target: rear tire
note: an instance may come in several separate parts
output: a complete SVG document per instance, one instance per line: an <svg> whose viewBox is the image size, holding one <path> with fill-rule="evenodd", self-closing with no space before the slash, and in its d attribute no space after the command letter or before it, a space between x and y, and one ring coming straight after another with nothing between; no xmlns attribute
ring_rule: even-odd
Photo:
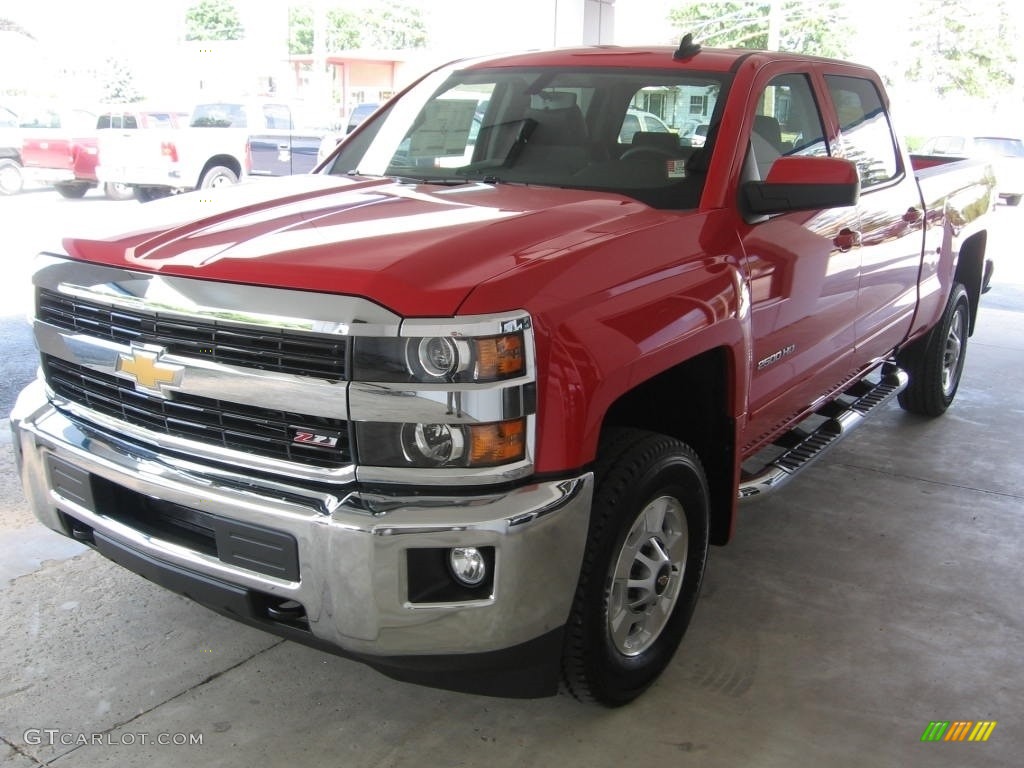
<svg viewBox="0 0 1024 768"><path fill-rule="evenodd" d="M0 159L0 195L12 195L20 193L24 186L24 179L21 165L17 160L10 158Z"/></svg>
<svg viewBox="0 0 1024 768"><path fill-rule="evenodd" d="M150 202L154 200L170 196L172 193L169 188L161 187L156 187L136 186L133 191L135 197L138 201L143 203Z"/></svg>
<svg viewBox="0 0 1024 768"><path fill-rule="evenodd" d="M958 389L965 361L970 323L970 307L966 289L958 283L953 286L940 322L927 334L902 351L899 356L899 363L909 376L908 386L899 394L898 399L902 408L909 412L931 417L942 415L952 402Z"/></svg>
<svg viewBox="0 0 1024 768"><path fill-rule="evenodd" d="M85 196L91 185L78 183L58 183L53 186L61 196L68 199L79 199Z"/></svg>
<svg viewBox="0 0 1024 768"><path fill-rule="evenodd" d="M107 198L113 200L120 201L132 199L135 196L134 191L130 186L118 183L106 183L104 186L104 192Z"/></svg>
<svg viewBox="0 0 1024 768"><path fill-rule="evenodd" d="M699 594L708 548L709 494L703 468L695 452L685 444L668 436L632 429L611 429L601 443L588 539L578 585L567 628L563 660L564 681L573 696L589 698L609 707L627 704L646 690L669 664L687 628Z"/></svg>
<svg viewBox="0 0 1024 768"><path fill-rule="evenodd" d="M201 180L199 189L207 189L236 184L238 181L238 175L232 170L224 166L214 166L206 170Z"/></svg>

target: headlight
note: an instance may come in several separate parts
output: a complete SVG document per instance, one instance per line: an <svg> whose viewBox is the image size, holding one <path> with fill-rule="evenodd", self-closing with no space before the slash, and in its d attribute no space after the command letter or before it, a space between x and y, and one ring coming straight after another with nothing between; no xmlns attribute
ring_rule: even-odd
<svg viewBox="0 0 1024 768"><path fill-rule="evenodd" d="M365 422L356 424L357 447L360 463L383 467L411 467L426 468L459 467L470 468L491 467L523 460L526 454L526 430L525 417L491 424L450 424L440 423L424 424Z"/></svg>
<svg viewBox="0 0 1024 768"><path fill-rule="evenodd" d="M439 483L504 481L511 477L522 477L531 473L536 409L536 370L532 324L526 312L508 314L444 319L412 319L403 321L398 337L353 335L351 342L351 382L347 395L354 436L357 476L363 480ZM400 470L418 469L415 475Z"/></svg>
<svg viewBox="0 0 1024 768"><path fill-rule="evenodd" d="M385 338L355 338L353 348L353 379L386 383L475 383L495 382L524 375L527 369L522 331L508 334L479 338L462 338L451 336L416 337L391 339Z"/></svg>

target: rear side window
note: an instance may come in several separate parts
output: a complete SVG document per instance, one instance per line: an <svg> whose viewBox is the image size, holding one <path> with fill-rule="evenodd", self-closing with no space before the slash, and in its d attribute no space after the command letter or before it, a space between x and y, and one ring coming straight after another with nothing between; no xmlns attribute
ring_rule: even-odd
<svg viewBox="0 0 1024 768"><path fill-rule="evenodd" d="M147 128L158 128L173 127L172 116L168 113L144 113L142 116L143 125Z"/></svg>
<svg viewBox="0 0 1024 768"><path fill-rule="evenodd" d="M195 109L190 123L191 127L248 127L244 108L242 104L219 103L198 105Z"/></svg>
<svg viewBox="0 0 1024 768"><path fill-rule="evenodd" d="M97 129L106 129L110 128L117 129L137 129L138 125L137 118L131 114L121 114L107 113L100 116L96 124Z"/></svg>
<svg viewBox="0 0 1024 768"><path fill-rule="evenodd" d="M61 118L56 112L50 110L42 109L43 110L33 111L22 115L19 122L20 127L25 128L61 128Z"/></svg>
<svg viewBox="0 0 1024 768"><path fill-rule="evenodd" d="M264 105L263 110L265 124L264 127L268 129L279 130L288 130L292 128L292 123L290 111L286 105L270 104Z"/></svg>
<svg viewBox="0 0 1024 768"><path fill-rule="evenodd" d="M862 188L868 189L896 178L901 169L890 121L874 83L867 79L846 76L826 75L825 79L839 118L842 135L841 149L837 154L854 162L860 175Z"/></svg>

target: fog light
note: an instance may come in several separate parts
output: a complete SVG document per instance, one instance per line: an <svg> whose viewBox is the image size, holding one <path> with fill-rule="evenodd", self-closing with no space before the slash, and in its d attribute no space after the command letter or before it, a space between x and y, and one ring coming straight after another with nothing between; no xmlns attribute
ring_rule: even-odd
<svg viewBox="0 0 1024 768"><path fill-rule="evenodd" d="M449 565L453 575L462 585L469 587L474 587L482 583L486 577L486 562L481 552L476 547L459 547L449 550Z"/></svg>

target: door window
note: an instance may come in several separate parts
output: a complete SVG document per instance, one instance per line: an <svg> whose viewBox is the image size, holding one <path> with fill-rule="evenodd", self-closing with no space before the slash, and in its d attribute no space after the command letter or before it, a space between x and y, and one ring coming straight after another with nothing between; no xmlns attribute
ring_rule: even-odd
<svg viewBox="0 0 1024 768"><path fill-rule="evenodd" d="M265 126L267 129L278 130L291 130L292 124L290 111L287 106L278 104L268 104L263 107Z"/></svg>
<svg viewBox="0 0 1024 768"><path fill-rule="evenodd" d="M875 84L867 79L846 76L826 75L825 79L838 115L842 135L841 156L854 162L859 172L862 186L865 190L896 178L901 169L891 126Z"/></svg>
<svg viewBox="0 0 1024 768"><path fill-rule="evenodd" d="M807 76L802 74L786 74L773 79L759 97L753 118L750 149L748 159L748 175L752 177L755 167L758 178L765 179L774 161L782 155L825 156L829 155L829 147L825 138L822 119Z"/></svg>

